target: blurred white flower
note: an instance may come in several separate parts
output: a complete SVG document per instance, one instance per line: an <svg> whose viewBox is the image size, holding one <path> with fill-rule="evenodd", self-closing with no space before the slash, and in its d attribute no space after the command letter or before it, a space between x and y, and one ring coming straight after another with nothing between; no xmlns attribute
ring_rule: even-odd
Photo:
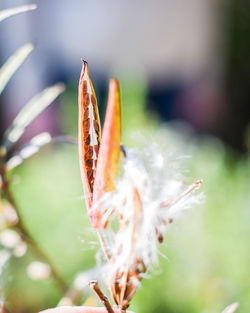
<svg viewBox="0 0 250 313"><path fill-rule="evenodd" d="M17 257L21 257L24 256L27 251L27 243L23 241L22 241L14 248L13 253L13 255Z"/></svg>
<svg viewBox="0 0 250 313"><path fill-rule="evenodd" d="M49 265L48 264L36 261L33 262L28 265L27 269L27 273L29 277L33 280L43 280L49 278L51 274L51 269Z"/></svg>
<svg viewBox="0 0 250 313"><path fill-rule="evenodd" d="M0 229L4 229L4 228L9 226L14 225L18 222L18 217L16 212L14 209L5 199L1 198L0 201Z"/></svg>
<svg viewBox="0 0 250 313"><path fill-rule="evenodd" d="M0 242L6 249L10 250L10 251L13 255L17 257L21 257L26 253L27 249L27 245L21 238L19 234L15 231L11 229L6 229L1 232L0 233Z"/></svg>
<svg viewBox="0 0 250 313"><path fill-rule="evenodd" d="M0 240L1 244L5 246L7 248L15 248L21 241L21 239L19 235L16 231L10 229L6 229L0 233Z"/></svg>

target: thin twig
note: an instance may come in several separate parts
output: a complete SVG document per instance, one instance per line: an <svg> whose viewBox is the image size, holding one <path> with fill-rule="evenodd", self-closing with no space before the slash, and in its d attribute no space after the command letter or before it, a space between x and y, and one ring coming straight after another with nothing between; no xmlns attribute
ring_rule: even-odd
<svg viewBox="0 0 250 313"><path fill-rule="evenodd" d="M171 205L171 206L175 204L180 200L186 196L193 191L199 189L202 183L202 180L198 180L192 184L183 192L175 198L172 200L167 200L160 203L159 207L162 208L167 207Z"/></svg>
<svg viewBox="0 0 250 313"><path fill-rule="evenodd" d="M110 304L107 297L106 297L100 289L97 281L90 281L89 284L90 288L92 288L99 298L101 302L105 307L108 313L115 313Z"/></svg>
<svg viewBox="0 0 250 313"><path fill-rule="evenodd" d="M108 251L107 246L105 242L104 236L103 235L101 231L102 230L96 230L99 241L103 252L108 262L109 260L110 262L111 257Z"/></svg>
<svg viewBox="0 0 250 313"><path fill-rule="evenodd" d="M53 264L48 257L42 250L27 229L22 219L19 208L12 193L10 189L9 182L6 176L6 172L4 166L0 166L0 174L2 178L2 191L7 201L11 204L15 211L17 215L18 219L18 223L12 227L19 233L19 234L27 243L35 255L41 259L50 266L51 270L51 274L55 280L55 281L62 292L63 294L68 290L68 286L58 273L56 269Z"/></svg>

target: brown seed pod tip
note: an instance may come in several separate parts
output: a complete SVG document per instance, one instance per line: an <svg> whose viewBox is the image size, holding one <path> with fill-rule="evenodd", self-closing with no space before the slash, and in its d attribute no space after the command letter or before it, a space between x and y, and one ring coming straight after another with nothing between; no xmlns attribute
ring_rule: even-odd
<svg viewBox="0 0 250 313"><path fill-rule="evenodd" d="M84 62L84 65L87 65L88 64L87 61L86 61L82 58L80 59L83 64Z"/></svg>

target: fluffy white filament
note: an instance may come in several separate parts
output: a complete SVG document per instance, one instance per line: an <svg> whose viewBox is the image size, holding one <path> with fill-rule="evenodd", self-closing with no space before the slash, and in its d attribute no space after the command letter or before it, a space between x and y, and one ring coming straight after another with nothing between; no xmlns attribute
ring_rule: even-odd
<svg viewBox="0 0 250 313"><path fill-rule="evenodd" d="M201 193L197 193L194 191L200 187L202 181L197 181L189 186L184 183L185 179L180 170L180 159L173 158L169 160L154 146L154 153L149 154L132 150L127 150L127 156L124 161L122 170L123 176L118 180L115 192L105 194L100 201L100 205L103 209L103 220L110 219L108 228L103 232L105 237L106 249L112 258L109 264L109 271L111 276L117 271L122 268L132 268L140 259L143 263L147 269L153 263L157 261L157 245L159 241L163 240L163 236L169 224L177 219L182 212L200 203L203 197ZM138 197L137 202L138 209L135 209L135 198ZM144 276L142 268L140 277ZM114 212L111 219L108 217Z"/></svg>

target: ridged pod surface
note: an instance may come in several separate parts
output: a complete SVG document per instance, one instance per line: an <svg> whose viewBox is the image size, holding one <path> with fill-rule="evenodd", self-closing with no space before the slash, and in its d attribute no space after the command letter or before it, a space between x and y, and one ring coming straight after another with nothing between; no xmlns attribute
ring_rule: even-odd
<svg viewBox="0 0 250 313"><path fill-rule="evenodd" d="M93 188L95 176L97 161L98 154L100 142L100 122L97 103L96 97L92 83L89 75L88 66L87 62L83 61L82 71L80 76L78 98L79 115L78 124L78 143L79 151L80 169L82 182L83 184L85 199L87 206L88 212L90 209L92 204L93 192Z"/></svg>
<svg viewBox="0 0 250 313"><path fill-rule="evenodd" d="M96 175L94 185L93 202L93 206L91 214L92 224L94 228L105 228L107 225L109 215L105 218L108 208L99 208L99 202L102 195L106 192L112 192L115 188L115 181L119 173L120 157L121 133L121 109L119 85L118 81L115 79L110 79L109 92L106 112L102 135L100 147L97 164Z"/></svg>

